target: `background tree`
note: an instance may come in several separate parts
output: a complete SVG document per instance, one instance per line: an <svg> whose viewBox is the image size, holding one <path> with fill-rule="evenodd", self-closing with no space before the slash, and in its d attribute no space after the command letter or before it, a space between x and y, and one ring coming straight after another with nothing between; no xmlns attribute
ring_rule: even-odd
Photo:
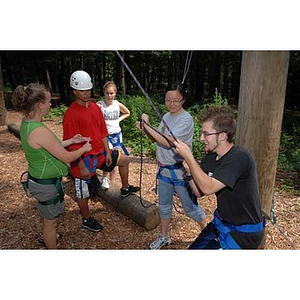
<svg viewBox="0 0 300 300"><path fill-rule="evenodd" d="M7 111L6 109L4 93L4 88L2 72L1 61L1 56L0 59L0 126L2 126L6 124Z"/></svg>
<svg viewBox="0 0 300 300"><path fill-rule="evenodd" d="M285 51L247 51L243 53L239 104L238 109L237 134L236 143L242 145L252 153L256 162L258 175L262 207L266 215L270 216L276 173L280 141L283 114L285 99L288 69L289 63L289 52Z"/></svg>

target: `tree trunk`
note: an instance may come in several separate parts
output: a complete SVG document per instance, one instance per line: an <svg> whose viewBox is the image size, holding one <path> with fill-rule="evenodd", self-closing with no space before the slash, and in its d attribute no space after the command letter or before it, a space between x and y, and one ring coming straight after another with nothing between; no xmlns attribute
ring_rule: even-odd
<svg viewBox="0 0 300 300"><path fill-rule="evenodd" d="M241 145L248 149L253 156L256 162L262 207L265 214L269 217L271 212L279 149L283 114L286 90L289 61L289 51L247 51L243 53L242 60L238 113L236 143Z"/></svg>
<svg viewBox="0 0 300 300"><path fill-rule="evenodd" d="M193 91L193 104L199 104L203 101L204 87L205 75L206 65L204 57L205 57L205 52L201 51L195 51L194 54L194 59L195 63L194 74L193 87L192 85Z"/></svg>
<svg viewBox="0 0 300 300"><path fill-rule="evenodd" d="M1 60L1 56L0 59L0 126L2 126L6 124L7 112L5 103L4 90L4 85L2 71Z"/></svg>
<svg viewBox="0 0 300 300"><path fill-rule="evenodd" d="M160 223L158 208L155 204L151 203L144 199L142 199L142 206L139 196L133 194L123 199L120 195L120 189L114 182L110 182L110 188L106 191L100 189L97 191L97 195L107 202L115 207L119 211L128 217L133 220L141 226L149 230L155 229Z"/></svg>
<svg viewBox="0 0 300 300"><path fill-rule="evenodd" d="M125 71L124 66L122 62L120 62L118 58L116 56L117 61L119 61L119 76L120 87L120 91L122 95L125 95L126 94L125 77ZM122 51L120 51L120 55L124 58L124 52Z"/></svg>
<svg viewBox="0 0 300 300"><path fill-rule="evenodd" d="M46 72L47 83L51 93L53 93L52 85L50 76L48 68L47 68L45 72Z"/></svg>

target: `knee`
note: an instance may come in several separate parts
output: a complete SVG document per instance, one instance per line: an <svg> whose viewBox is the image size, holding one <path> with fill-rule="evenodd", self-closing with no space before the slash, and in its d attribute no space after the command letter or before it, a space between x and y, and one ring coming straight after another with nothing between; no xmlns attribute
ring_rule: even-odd
<svg viewBox="0 0 300 300"><path fill-rule="evenodd" d="M129 164L129 156L125 155L122 153L120 156L119 160L117 164L119 166L125 166Z"/></svg>
<svg viewBox="0 0 300 300"><path fill-rule="evenodd" d="M172 218L172 205L161 205L160 203L159 208L159 212L160 218L167 219Z"/></svg>
<svg viewBox="0 0 300 300"><path fill-rule="evenodd" d="M187 215L188 216L200 224L202 230L206 225L206 216L204 212L202 210L198 209L194 209L192 210L185 210L185 211Z"/></svg>

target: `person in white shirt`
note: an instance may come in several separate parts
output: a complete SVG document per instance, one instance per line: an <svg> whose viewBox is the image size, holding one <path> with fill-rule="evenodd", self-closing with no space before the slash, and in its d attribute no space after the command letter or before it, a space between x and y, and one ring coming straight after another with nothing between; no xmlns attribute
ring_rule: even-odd
<svg viewBox="0 0 300 300"><path fill-rule="evenodd" d="M101 109L107 126L108 134L109 132L108 139L109 145L111 149L119 150L122 149L125 155L129 155L127 150L123 143L122 137L122 133L120 125L120 122L130 116L130 111L126 106L115 99L117 92L117 86L113 81L109 81L104 84L103 89L105 99L97 102ZM110 180L108 177L108 172L103 172L102 186L101 184L102 189L107 190L110 186L110 181L114 181L116 177L116 169L110 172Z"/></svg>

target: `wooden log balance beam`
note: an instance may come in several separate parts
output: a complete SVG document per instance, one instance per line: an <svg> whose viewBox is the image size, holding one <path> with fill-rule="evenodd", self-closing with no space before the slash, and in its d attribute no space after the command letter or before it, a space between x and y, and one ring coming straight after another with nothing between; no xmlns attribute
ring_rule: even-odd
<svg viewBox="0 0 300 300"><path fill-rule="evenodd" d="M17 125L13 123L8 123L10 124L7 124L8 129L13 133L19 138L20 138L20 125Z"/></svg>
<svg viewBox="0 0 300 300"><path fill-rule="evenodd" d="M112 182L110 184L110 188L106 191L99 189L96 193L99 197L116 208L119 211L134 221L141 226L145 228L150 231L156 228L160 223L159 214L157 205L146 200L135 194L130 195L124 198L121 197L120 192L120 187L116 183ZM16 136L20 137L20 126L12 123L7 125L9 130L13 132Z"/></svg>
<svg viewBox="0 0 300 300"><path fill-rule="evenodd" d="M96 193L99 197L115 207L119 211L137 223L141 226L149 230L155 229L160 223L159 215L158 210L158 206L154 203L152 203L142 198L141 200L139 194L132 194L124 198L121 197L120 192L120 188L115 182L110 182L110 186L108 190L105 191L99 188Z"/></svg>

